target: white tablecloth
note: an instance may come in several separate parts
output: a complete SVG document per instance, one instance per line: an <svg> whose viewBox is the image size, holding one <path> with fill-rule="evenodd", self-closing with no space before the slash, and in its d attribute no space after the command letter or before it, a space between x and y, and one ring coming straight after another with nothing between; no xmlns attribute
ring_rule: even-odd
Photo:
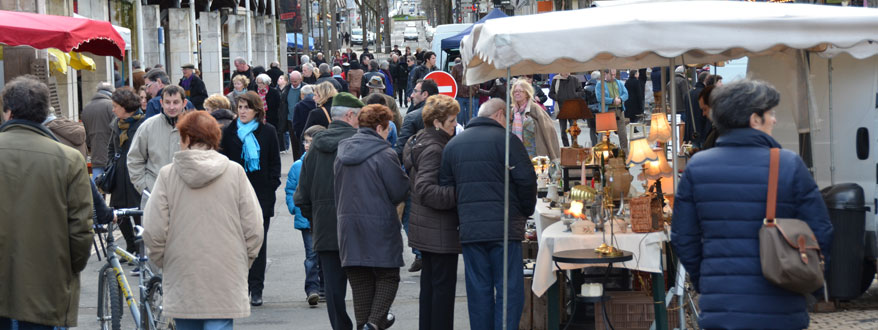
<svg viewBox="0 0 878 330"><path fill-rule="evenodd" d="M562 213L560 209L551 209L548 203L546 203L540 198L537 202L534 213L533 218L535 222L537 234L537 240L540 240L542 237L542 232L550 225L559 221Z"/></svg>
<svg viewBox="0 0 878 330"><path fill-rule="evenodd" d="M565 232L566 226L560 222L556 222L543 230L539 239L539 250L534 271L532 291L540 297L557 281L554 275L556 268L552 260L552 253L561 251L583 249L594 249L604 241L600 232L592 234L581 235ZM661 272L661 242L669 240L664 232L653 232L651 233L620 233L615 236L617 248L633 253L633 260L619 264L613 266L655 273ZM576 269L585 267L590 265L559 263L560 267L564 269ZM611 238L608 233L607 240Z"/></svg>

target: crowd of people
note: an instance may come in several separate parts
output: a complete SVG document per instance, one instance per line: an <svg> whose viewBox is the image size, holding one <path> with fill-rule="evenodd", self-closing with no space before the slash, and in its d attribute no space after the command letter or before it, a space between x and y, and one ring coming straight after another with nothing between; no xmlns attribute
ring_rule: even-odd
<svg viewBox="0 0 878 330"><path fill-rule="evenodd" d="M327 58L302 56L301 64L286 74L273 62L267 70L236 57L228 93L208 95L193 64L182 65L183 78L174 85L161 67L142 72L136 89L101 83L82 113L81 131L48 109L48 87L31 77L20 77L7 84L2 93L4 125L0 127L0 172L12 174L14 168L46 175L30 177L5 175L0 191L15 186L16 202L27 196L47 207L17 207L0 200L0 208L22 219L43 221L36 227L2 221L4 232L27 239L48 235L56 239L40 240L38 263L17 263L0 273L10 283L33 283L47 288L35 298L26 285L18 284L0 303L0 329L6 320L17 320L19 325L75 327L79 294L79 273L85 268L92 242L92 222L105 223L113 218L92 211L107 207L96 188L109 195L111 208L143 207L145 214L133 222L146 228L143 235L150 259L163 271L165 314L174 318L178 329L232 329L233 319L250 316L251 306L263 305L269 225L275 216L276 192L281 185L281 154L289 152L294 160L284 186L286 207L304 243L304 300L313 307L323 301L333 330L388 329L396 320L390 310L398 291L404 251L403 231L415 260L407 271L420 272L419 329L453 329L458 257L463 254L470 328L495 329L502 325L502 298L508 298L506 326L516 330L524 304L521 243L527 217L534 213L538 188L530 159L542 155L558 162L561 145L568 146L567 119L559 119L561 143L555 122L559 106L569 100L582 100L592 112L616 112L621 122L642 120L646 71L633 69L624 83L615 70L593 71L586 82L567 72L550 76L547 96L531 76L493 80L477 86L464 86L459 58L449 68L460 84L456 98L440 94L436 82L422 78L438 68L434 52L395 49L386 60L365 51L358 55L350 49ZM769 108L732 109L710 93L721 86L721 77L702 74L693 90L680 69L673 78L687 126L686 139L704 148L734 144L733 137L773 146L770 139L750 129L771 133L763 113ZM703 157L694 159L677 193L679 214L695 219L694 208L700 201L689 194L701 178L688 173L701 167ZM682 228L675 219L674 229L683 239L673 243L681 248L702 242L693 225ZM0 258L9 261L32 245L0 239ZM711 114L712 104L722 113L757 109L758 120L726 122L732 117ZM134 228L126 221L119 223L128 251L135 252ZM508 257L504 260L504 192L509 191ZM345 303L347 285L352 286L354 318L349 317ZM687 268L695 266L701 256L682 254L681 259ZM811 185L796 186L796 194L813 199ZM593 119L588 121L592 146L597 142ZM504 167L505 142L510 142L509 168ZM94 180L89 182L85 159L91 159ZM549 97L558 105L554 111L543 106ZM510 87L509 119L505 104L507 83ZM509 278L508 291L503 292L503 277ZM713 282L703 282L704 289L715 289ZM508 170L511 183L503 185Z"/></svg>

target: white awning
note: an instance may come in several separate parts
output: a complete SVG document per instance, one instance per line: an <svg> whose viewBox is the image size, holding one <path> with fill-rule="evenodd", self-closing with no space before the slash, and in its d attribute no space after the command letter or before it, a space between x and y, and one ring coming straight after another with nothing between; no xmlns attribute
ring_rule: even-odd
<svg viewBox="0 0 878 330"><path fill-rule="evenodd" d="M462 58L466 67L466 84L475 84L506 75L507 68L511 68L512 75L541 73L580 72L606 68L638 68L668 65L668 59L676 57L676 63L713 63L751 55L764 55L792 48L849 53L858 59L878 54L878 9L801 4L762 3L731 1L680 1L640 3L494 19L479 25L461 43Z"/></svg>

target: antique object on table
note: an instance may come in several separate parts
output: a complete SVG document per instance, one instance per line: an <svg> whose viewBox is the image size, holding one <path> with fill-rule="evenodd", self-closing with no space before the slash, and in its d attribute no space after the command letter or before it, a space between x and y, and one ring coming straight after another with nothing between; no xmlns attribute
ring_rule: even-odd
<svg viewBox="0 0 878 330"><path fill-rule="evenodd" d="M630 208L630 218L632 231L638 233L644 233L662 230L663 215L660 202L656 200L656 194L652 193L647 193L642 196L631 198L629 202Z"/></svg>
<svg viewBox="0 0 878 330"><path fill-rule="evenodd" d="M537 177L538 189L546 189L550 181L550 178L548 174L548 170L551 163L551 160L546 156L537 156L532 158L532 163L534 167Z"/></svg>
<svg viewBox="0 0 878 330"><path fill-rule="evenodd" d="M651 143L659 142L664 143L668 142L671 138L671 131L669 122L665 113L658 112L651 115L650 130L647 140Z"/></svg>
<svg viewBox="0 0 878 330"><path fill-rule="evenodd" d="M604 242L597 248L594 251L606 256L620 256L622 251L613 246L614 237L615 237L613 232L615 225L612 221L608 221L610 225L610 240L607 244L606 234L607 230L604 219L612 219L612 206L613 208L612 200L608 194L609 188L605 188L597 196L593 208L598 208L600 212L597 212L597 222L602 224L602 237Z"/></svg>
<svg viewBox="0 0 878 330"><path fill-rule="evenodd" d="M562 166L580 166L584 163L588 164L592 162L592 154L589 149L577 147L561 147L561 160L560 162Z"/></svg>
<svg viewBox="0 0 878 330"><path fill-rule="evenodd" d="M622 196L627 196L630 189L630 185L634 178L629 172L627 167L625 166L621 157L617 157L615 158L610 158L606 166L605 175L608 181L608 187L610 187L609 195L614 197L612 198L617 201L622 199Z"/></svg>
<svg viewBox="0 0 878 330"><path fill-rule="evenodd" d="M610 132L617 131L617 124L615 114L614 112L608 112L606 113L600 113L596 115L596 131L600 133L604 133L604 137L602 141L593 147L594 160L596 164L600 164L600 162L616 155L611 155L618 147L609 141L609 136Z"/></svg>
<svg viewBox="0 0 878 330"><path fill-rule="evenodd" d="M595 188L585 185L578 185L571 188L570 196L572 200L581 202L588 203L594 202L598 192Z"/></svg>
<svg viewBox="0 0 878 330"><path fill-rule="evenodd" d="M634 139L629 142L629 146L628 155L626 161L626 165L642 164L651 161L658 161L658 156L654 150L649 145L649 143L646 138L641 137Z"/></svg>
<svg viewBox="0 0 878 330"><path fill-rule="evenodd" d="M593 222L589 221L576 221L571 224L570 228L572 233L581 235L586 234L591 234L595 233L596 226Z"/></svg>
<svg viewBox="0 0 878 330"><path fill-rule="evenodd" d="M572 138L572 148L581 148L578 144L578 136L581 132L581 130L578 126L577 121L579 119L589 119L593 117L593 115L584 99L572 99L563 102L560 106L559 112L557 116L558 119L565 119L572 120L572 125L568 128L566 133L570 134Z"/></svg>
<svg viewBox="0 0 878 330"><path fill-rule="evenodd" d="M613 217L612 219L606 222L603 226L605 228L610 227L612 233L627 233L627 229L628 225L626 221L621 218Z"/></svg>
<svg viewBox="0 0 878 330"><path fill-rule="evenodd" d="M666 180L663 178L670 178L673 171L672 167L669 165L665 155L665 151L662 149L657 149L656 152L658 156L658 160L645 163L644 166L644 171L641 173L640 178L649 182L653 180L655 181L647 188L651 191L655 190L656 194L655 199L660 202L660 207L664 207L665 204L664 199L664 194L662 190L662 181Z"/></svg>

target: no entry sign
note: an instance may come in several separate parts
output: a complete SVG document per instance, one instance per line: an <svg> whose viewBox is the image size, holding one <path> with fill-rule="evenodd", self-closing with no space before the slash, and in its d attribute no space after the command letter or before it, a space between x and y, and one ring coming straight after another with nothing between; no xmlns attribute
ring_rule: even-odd
<svg viewBox="0 0 878 330"><path fill-rule="evenodd" d="M437 83L438 89L439 94L446 95L455 98L457 93L457 85L455 80L450 74L443 71L433 71L424 77L425 80L433 80Z"/></svg>

